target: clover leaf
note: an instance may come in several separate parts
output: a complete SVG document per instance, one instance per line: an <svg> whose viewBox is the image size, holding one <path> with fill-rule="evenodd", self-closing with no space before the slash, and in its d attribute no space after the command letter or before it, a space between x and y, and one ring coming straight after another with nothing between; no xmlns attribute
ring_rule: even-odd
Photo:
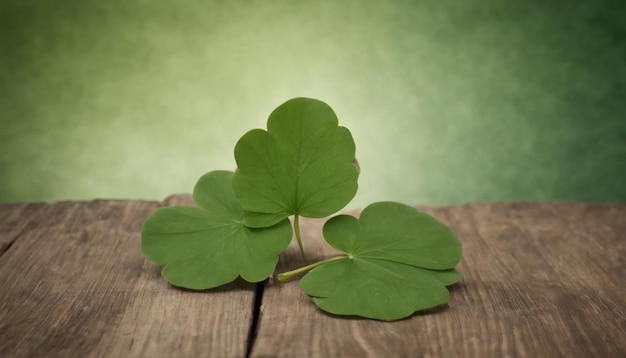
<svg viewBox="0 0 626 358"><path fill-rule="evenodd" d="M267 130L255 129L248 132L236 144L234 152L238 169L234 175L232 183L234 191L244 210L244 220L247 225L253 227L264 227L272 225L292 215L319 218L333 214L344 207L354 196L357 190L357 182L359 171L355 162L355 145L349 130L338 125L337 117L331 108L324 102L308 98L294 98L281 105L270 114L267 124Z"/></svg>
<svg viewBox="0 0 626 358"><path fill-rule="evenodd" d="M335 257L309 266L312 270L301 279L300 288L314 298L315 303L322 309L333 314L346 315L355 315L382 320L393 320L406 317L417 311L442 305L449 301L449 294L445 286L460 280L460 273L453 268L460 261L462 253L461 245L455 234L446 226L430 216L404 204L389 202L374 203L363 210L359 219L346 215L337 216L327 221L322 231L326 241L336 249L344 252L346 256Z"/></svg>
<svg viewBox="0 0 626 358"><path fill-rule="evenodd" d="M239 276L250 282L258 282L267 278L275 268L279 254L285 250L291 240L292 232L288 218L293 215L293 227L303 260L307 261L301 239L299 224L299 216L318 218L329 216L343 208L355 196L360 169L355 157L355 145L349 130L340 126L333 110L324 102L308 98L294 98L282 104L271 113L267 122L267 130L254 129L242 136L235 146L236 172L212 171L201 177L194 188L193 197L199 207L166 207L155 210L143 224L141 245L145 258L164 266L162 276L173 285L197 290L215 287L231 282ZM382 320L401 319L421 310L443 305L449 301L449 293L446 287L460 280L461 274L454 268L462 257L461 243L450 229L432 217L404 204L380 201L365 208L358 219L348 215L339 215L327 221L322 231L327 243L345 254L333 257L278 275L279 283L308 271L299 284L301 289L313 297L315 303L323 310L337 315L353 315Z"/></svg>
<svg viewBox="0 0 626 358"><path fill-rule="evenodd" d="M156 263L165 265L162 275L167 281L176 286L198 290L212 288L231 282L239 276L250 282L259 282L271 275L278 260L278 254L287 247L291 239L292 233L289 221L283 220L270 227L259 229L247 228L243 223L243 211L232 190L231 184L233 172L225 171L212 171L201 177L194 188L193 197L199 208L179 206L159 208L143 223L141 245L144 256Z"/></svg>

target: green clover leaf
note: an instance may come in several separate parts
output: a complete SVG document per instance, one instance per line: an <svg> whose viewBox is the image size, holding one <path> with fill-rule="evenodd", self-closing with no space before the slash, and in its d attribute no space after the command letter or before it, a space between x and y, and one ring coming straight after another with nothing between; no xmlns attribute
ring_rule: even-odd
<svg viewBox="0 0 626 358"><path fill-rule="evenodd" d="M165 265L161 275L173 285L198 290L216 287L231 282L239 276L250 282L258 282L267 278L275 268L280 253L286 248L291 240L292 232L288 217L294 215L293 228L303 260L307 262L299 227L299 216L318 218L329 216L343 208L356 194L360 169L355 157L355 145L349 130L340 126L333 110L324 102L308 98L294 98L282 104L269 115L267 131L259 129L249 131L237 142L234 153L238 168L235 172L213 171L201 176L194 189L193 198L199 207L169 207L156 209L143 224L141 245L144 256L154 262ZM461 258L462 248L455 234L439 221L406 205L392 202L379 202L366 207L358 218L341 214L326 222L323 233L327 243L346 254L331 258L277 275L280 283L308 271L299 284L301 289L311 296L321 309L337 315L353 315L382 320L402 319L417 311L442 305L449 301L449 293L446 287L460 280L461 274L454 268Z"/></svg>
<svg viewBox="0 0 626 358"><path fill-rule="evenodd" d="M267 124L267 131L259 129L249 131L236 144L234 153L238 168L232 180L233 189L244 210L244 220L247 225L253 227L264 227L272 225L292 215L318 218L330 215L343 208L354 196L357 190L357 182L359 171L355 162L355 145L349 130L338 125L338 120L332 109L324 102L308 98L294 98L277 107L270 115Z"/></svg>
<svg viewBox="0 0 626 358"><path fill-rule="evenodd" d="M278 260L278 254L288 246L292 235L291 227L288 220L283 220L273 226L261 229L247 228L243 223L243 211L232 190L231 184L233 173L228 171L212 171L201 177L194 188L193 197L199 208L181 206L158 208L143 224L141 245L144 256L156 263L165 265L162 275L167 281L176 286L198 290L212 288L231 282L239 276L250 282L258 282L267 278L273 271Z"/></svg>
<svg viewBox="0 0 626 358"><path fill-rule="evenodd" d="M347 256L335 257L310 266L314 268L301 279L300 288L314 298L315 303L322 309L333 314L353 315L382 320L393 320L407 317L417 311L442 305L449 301L449 293L444 287L460 280L460 273L453 268L461 260L462 248L456 236L449 228L432 217L404 204L389 202L374 203L363 210L359 219L346 215L335 216L326 223L323 230L326 241L336 249L344 252Z"/></svg>

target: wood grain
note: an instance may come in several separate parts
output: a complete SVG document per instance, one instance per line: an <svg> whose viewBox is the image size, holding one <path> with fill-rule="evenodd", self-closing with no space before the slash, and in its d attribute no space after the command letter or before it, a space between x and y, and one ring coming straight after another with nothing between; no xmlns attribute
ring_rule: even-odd
<svg viewBox="0 0 626 358"><path fill-rule="evenodd" d="M2 233L12 239L13 245L0 258L0 357L76 357L93 356L97 357L190 356L240 357L245 354L253 306L254 290L252 286L238 282L213 292L192 292L173 288L160 278L160 267L145 260L140 251L140 233L142 221L160 204L156 202L124 201L96 201L92 202L63 202L41 206L36 220L30 220L30 205L0 206ZM189 196L168 198L168 204L188 203Z"/></svg>
<svg viewBox="0 0 626 358"><path fill-rule="evenodd" d="M393 323L333 316L320 311L298 287L297 281L281 285L270 279L263 296L257 336L250 355L254 357L441 357L626 357L626 284L625 254L626 204L555 204L505 203L481 204L422 209L448 224L456 231L464 245L464 257L459 267L465 278L451 289L450 306ZM174 195L162 203L141 201L106 201L0 205L0 238L4 252L0 257L0 357L138 357L245 356L253 316L254 286L240 281L210 292L191 292L170 287L160 276L160 267L144 260L139 247L141 223L159 205L193 205L189 195ZM302 220L302 230L310 260L318 260L336 254L319 236L324 220ZM299 267L302 263L295 243L281 257L278 272Z"/></svg>
<svg viewBox="0 0 626 358"><path fill-rule="evenodd" d="M39 213L46 204L40 203L32 203L26 204L16 203L14 204L6 204L0 205L0 256L4 253L19 235L29 224L38 218Z"/></svg>
<svg viewBox="0 0 626 358"><path fill-rule="evenodd" d="M464 246L464 257L459 267L465 278L451 289L451 300L447 308L415 315L402 321L386 322L332 316L317 309L312 300L299 290L296 281L281 285L272 281L265 290L257 339L252 352L253 357L574 357L626 357L626 296L624 258L626 251L626 204L535 204L500 203L422 209L451 226L459 236ZM303 220L303 234L308 254L317 260L337 253L320 239L322 220ZM278 271L282 272L303 265L293 244L281 257Z"/></svg>

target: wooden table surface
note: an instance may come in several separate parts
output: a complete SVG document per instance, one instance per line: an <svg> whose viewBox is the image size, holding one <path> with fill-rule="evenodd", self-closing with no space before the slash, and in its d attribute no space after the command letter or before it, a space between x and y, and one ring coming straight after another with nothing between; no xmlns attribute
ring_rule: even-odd
<svg viewBox="0 0 626 358"><path fill-rule="evenodd" d="M144 259L140 250L140 225L155 208L165 205L192 204L189 195L174 195L161 203L152 201L106 201L11 204L0 205L0 357L439 357L626 357L626 204L548 203L502 203L420 208L454 228L464 246L464 258L458 267L464 276L461 282L451 287L451 300L447 307L394 322L335 317L320 311L298 287L297 280L282 285L271 279L265 284L250 284L240 281L216 290L196 292L174 288L160 277L160 267ZM302 228L306 250L313 259L328 257L334 252L320 237L323 220L303 220ZM279 273L302 265L295 245L280 256Z"/></svg>

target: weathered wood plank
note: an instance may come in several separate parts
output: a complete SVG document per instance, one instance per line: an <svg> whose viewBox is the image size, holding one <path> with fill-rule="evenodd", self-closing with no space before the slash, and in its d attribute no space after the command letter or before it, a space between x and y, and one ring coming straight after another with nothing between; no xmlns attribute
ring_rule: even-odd
<svg viewBox="0 0 626 358"><path fill-rule="evenodd" d="M456 231L464 245L464 258L459 267L464 276L463 281L451 288L451 300L448 307L434 312L419 314L403 321L383 322L353 318L339 318L321 312L307 296L299 290L296 281L281 285L271 281L265 291L257 339L252 352L252 357L332 357L336 356L449 357L505 357L509 356L532 357L626 357L626 304L624 300L626 296L624 258L626 254L626 204L531 204L501 203L424 209L449 225ZM303 220L302 229L307 251L315 260L336 254L334 250L323 242L320 235L323 220ZM297 250L294 245L280 258L279 273L302 265Z"/></svg>
<svg viewBox="0 0 626 358"><path fill-rule="evenodd" d="M249 330L252 321L254 300L254 285L239 280L229 285L209 291L199 292L174 288L165 282L160 275L161 267L146 261L138 284L142 286L135 288L136 293L125 312L120 323L114 327L111 337L104 338L96 351L100 356L122 357L196 357L203 356L226 357L244 357L247 347ZM164 205L169 206L179 205L196 206L190 195L172 195L164 200Z"/></svg>
<svg viewBox="0 0 626 358"><path fill-rule="evenodd" d="M48 205L43 208L39 219L30 223L6 254L0 257L0 323L0 356L32 356L86 354L96 346L103 332L123 314L124 303L128 301L133 283L142 270L143 262L136 257L137 236L140 220L146 217L148 212L157 207L156 203L106 202L98 201L89 203L63 202Z"/></svg>
<svg viewBox="0 0 626 358"><path fill-rule="evenodd" d="M264 294L260 328L252 356L550 356L623 356L626 352L624 330L626 324L624 255L626 251L626 204L486 204L425 209L456 229L464 244L463 281L453 288L449 308L392 323L334 317L319 311L294 282L283 285L270 283ZM175 289L159 278L160 268L142 258L138 240L142 221L160 204L153 202L98 201L75 203L0 205L0 235L13 245L0 259L0 356L243 356L252 314L253 286L239 282L215 291L200 293ZM311 259L320 259L335 253L319 237L323 220L303 220L303 234ZM281 256L279 272L301 265L296 246ZM173 196L165 200L168 205L191 204L189 196Z"/></svg>
<svg viewBox="0 0 626 358"><path fill-rule="evenodd" d="M239 282L211 293L185 291L172 287L159 277L160 268L144 259L140 251L140 226L150 212L160 205L156 202L118 201L95 201L91 202L62 202L43 206L38 219L29 223L22 231L14 226L20 226L23 208L9 215L10 219L3 224L12 232L20 232L19 237L5 255L0 257L0 357L50 356L123 356L128 357L151 356L241 356L245 354L254 296L253 287ZM168 198L170 204L188 202L189 197Z"/></svg>

